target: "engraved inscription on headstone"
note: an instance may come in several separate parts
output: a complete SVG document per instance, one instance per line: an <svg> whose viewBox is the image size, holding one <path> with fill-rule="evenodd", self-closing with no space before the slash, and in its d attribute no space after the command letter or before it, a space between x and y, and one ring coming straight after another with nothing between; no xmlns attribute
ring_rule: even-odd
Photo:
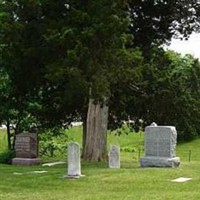
<svg viewBox="0 0 200 200"><path fill-rule="evenodd" d="M175 152L173 148L174 147L173 143L173 137L176 137L176 130L174 135L172 131L173 128L166 128L154 127L156 128L151 127L147 127L145 133L145 155L148 156L168 157L173 157ZM177 141L175 140L174 140L175 143Z"/></svg>
<svg viewBox="0 0 200 200"><path fill-rule="evenodd" d="M38 147L37 134L35 133L22 133L16 136L15 149L16 153L16 157L21 158L36 158L38 155Z"/></svg>
<svg viewBox="0 0 200 200"><path fill-rule="evenodd" d="M115 145L113 145L110 147L109 156L109 168L120 168L120 147Z"/></svg>
<svg viewBox="0 0 200 200"><path fill-rule="evenodd" d="M145 167L146 166L152 166L169 167L178 166L180 162L180 158L176 157L175 151L176 147L177 133L175 127L171 126L147 126L145 130L145 157L141 159L141 166Z"/></svg>
<svg viewBox="0 0 200 200"><path fill-rule="evenodd" d="M38 143L37 134L35 133L21 133L16 136L15 148L16 156L17 157L12 160L12 164L17 165L35 165L40 164L40 161L38 157Z"/></svg>
<svg viewBox="0 0 200 200"><path fill-rule="evenodd" d="M73 178L77 178L81 176L81 172L80 155L80 148L78 143L72 142L70 144L69 142L68 149L68 177L71 178L69 177Z"/></svg>

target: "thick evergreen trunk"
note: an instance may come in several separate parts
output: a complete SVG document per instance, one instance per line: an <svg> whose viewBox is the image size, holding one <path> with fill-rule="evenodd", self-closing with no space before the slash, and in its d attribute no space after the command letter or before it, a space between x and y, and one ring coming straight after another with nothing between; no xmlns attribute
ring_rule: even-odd
<svg viewBox="0 0 200 200"><path fill-rule="evenodd" d="M85 129L87 131L83 134L83 138L85 142L83 146L83 152L82 156L83 160L90 161L106 161L107 157L107 152L106 148L107 140L107 131L108 111L108 106L104 104L96 103L91 99L90 98L89 103L87 117L87 121Z"/></svg>

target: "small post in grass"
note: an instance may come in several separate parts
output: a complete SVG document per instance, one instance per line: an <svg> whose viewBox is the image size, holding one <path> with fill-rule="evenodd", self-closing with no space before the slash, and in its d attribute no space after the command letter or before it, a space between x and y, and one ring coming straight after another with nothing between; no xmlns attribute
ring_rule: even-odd
<svg viewBox="0 0 200 200"><path fill-rule="evenodd" d="M138 151L138 161L140 161L140 158L141 150L139 146Z"/></svg>
<svg viewBox="0 0 200 200"><path fill-rule="evenodd" d="M191 160L191 150L189 150L189 163Z"/></svg>

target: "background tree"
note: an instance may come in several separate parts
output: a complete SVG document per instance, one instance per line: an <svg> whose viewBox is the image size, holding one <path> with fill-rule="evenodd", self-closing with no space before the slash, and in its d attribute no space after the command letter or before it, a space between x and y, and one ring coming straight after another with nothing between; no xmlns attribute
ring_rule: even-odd
<svg viewBox="0 0 200 200"><path fill-rule="evenodd" d="M128 7L127 9L130 15L131 23L129 30L133 37L133 41L130 46L128 44L127 48L135 46L139 47L140 50L144 59L143 62L144 64L142 68L136 72L141 77L140 81L130 81L126 84L116 89L113 93L110 107L109 124L111 128L117 128L123 121L128 119L131 115L135 122L136 122L134 127L136 131L141 125L138 120L143 118L142 113L145 113L142 101L144 101L145 92L142 86L144 84L148 84L148 80L153 77L145 75L149 73L153 70L157 70L157 78L163 74L162 67L172 69L168 64L171 63L166 58L163 48L162 49L163 44L170 43L171 37L176 37L182 39L187 39L192 32L193 31L198 31L199 29L200 22L199 18L200 6L198 2L194 0L189 2L185 0L180 1L156 0L151 1L145 0L128 1ZM148 99L148 95L146 95L146 99ZM148 104L148 100L144 102ZM157 89L159 93L159 86ZM156 69L154 68L156 64Z"/></svg>
<svg viewBox="0 0 200 200"><path fill-rule="evenodd" d="M28 102L35 100L40 105L38 110L34 110L35 115L43 125L56 126L65 122L69 122L79 116L87 120L91 128L85 127L83 159L97 161L106 159L106 139L108 103L111 93L111 84L115 84L117 77L122 73L128 72L133 74L132 65L138 61L131 58L140 58L138 50L132 51L127 51L124 46L130 38L126 33L129 23L124 7L124 1L101 1L97 0L92 2L70 1L56 1L58 2L45 1L41 2L37 1L4 1L3 5L6 15L3 21L3 41L6 44L3 49L3 55L6 62L6 68L14 85L18 98ZM89 110L94 110L87 115L88 104L89 102ZM93 121L89 123L91 117Z"/></svg>
<svg viewBox="0 0 200 200"><path fill-rule="evenodd" d="M154 0L150 1L146 0L136 0L132 1L129 1L129 7L128 7L130 14L132 25L131 23L130 31L134 37L134 45L139 46L147 58L152 47L159 46L165 43L170 41L172 37L183 39L187 39L193 31L199 31L200 22L199 18L200 10L200 6L198 1L194 0L189 1L185 0L175 1L177 0L168 1L170 0Z"/></svg>
<svg viewBox="0 0 200 200"><path fill-rule="evenodd" d="M116 123L110 123L114 129L130 116L135 122L134 127L137 131L141 125L140 120L146 115L146 120L150 119L149 124L154 119L146 114L146 108L149 102L153 101L151 98L155 100L153 96L155 92L160 93L166 88L171 87L166 84L161 87L154 88L152 95L144 90L143 85L148 85L149 79L156 79L154 80L162 79L166 74L162 75L163 71L168 68L168 72L173 69L169 66L169 59L166 58L162 45L170 41L172 37L182 38L181 39L188 38L192 31L198 31L200 6L197 1L193 1L189 2L184 0L182 1L158 1L160 0L150 1L146 0L142 1L129 1L128 10L130 14L131 20L130 32L133 36L133 42L130 46L138 46L144 58L144 65L139 74L143 76L140 82L129 82L125 87L119 88L114 92L111 107L112 113L109 118ZM157 117L160 115L164 116L164 110L156 113ZM186 126L192 126L192 122L188 122ZM152 71L156 70L156 78ZM158 98L155 102L163 100ZM186 130L184 134L188 134ZM148 73L152 74L153 75L147 75ZM171 123L174 123L172 118ZM184 77L184 74L180 75ZM163 106L167 106L164 103ZM191 76L189 74L185 75ZM169 119L168 122L170 124Z"/></svg>
<svg viewBox="0 0 200 200"><path fill-rule="evenodd" d="M149 63L144 66L142 74L144 79L137 86L127 88L127 93L132 94L124 103L124 112L135 122L131 125L136 131L150 124L155 121L158 125L172 125L176 127L178 131L178 140L189 140L199 136L199 125L198 120L200 112L199 107L199 89L200 65L199 61L190 55L183 56L170 50L166 52L162 52L158 52L154 55ZM124 92L123 95L127 96Z"/></svg>
<svg viewBox="0 0 200 200"><path fill-rule="evenodd" d="M189 139L193 138L198 135L199 130L199 126L197 120L200 113L199 106L199 70L200 64L197 59L196 59L191 56L187 55L183 57L180 55L170 51L166 53L166 59L164 63L160 63L151 67L147 67L152 70L150 70L144 75L149 77L148 78L149 83L147 83L149 89L145 90L148 97L147 99L148 103L142 106L148 111L146 119L152 120L147 123L154 121L164 125L171 124L177 127L177 130L179 130L179 139ZM154 63L158 62L159 58L157 57Z"/></svg>
<svg viewBox="0 0 200 200"><path fill-rule="evenodd" d="M38 1L2 1L4 14L1 18L1 39L3 47L3 58L6 70L14 87L17 102L24 111L31 102L35 102L31 112L44 126L60 126L64 122L68 122L80 117L91 126L84 126L83 143L83 158L92 161L106 160L106 140L107 116L115 123L128 118L129 113L133 110L136 121L141 118L143 108L138 103L141 99L145 102L144 96L148 87L145 84L146 73L143 69L150 71L152 67L161 61L150 64L158 51L158 47L178 32L186 36L193 30L198 27L199 4L194 1L140 1L129 1L129 5L120 0L114 1L99 0L82 2L78 0ZM134 91L134 102L131 95L129 91ZM143 62L140 50L145 58Z"/></svg>
<svg viewBox="0 0 200 200"><path fill-rule="evenodd" d="M25 106L19 106L22 101L18 102L17 95L15 95L14 87L11 82L8 75L4 70L2 67L0 70L0 94L1 92L0 99L0 122L1 124L5 124L7 128L7 134L8 150L13 150L14 148L15 142L15 138L17 134L23 132L21 131L26 131L30 130L31 126L36 122L36 120L31 114L30 110L34 106L30 104L32 103L27 104L27 102L23 102Z"/></svg>

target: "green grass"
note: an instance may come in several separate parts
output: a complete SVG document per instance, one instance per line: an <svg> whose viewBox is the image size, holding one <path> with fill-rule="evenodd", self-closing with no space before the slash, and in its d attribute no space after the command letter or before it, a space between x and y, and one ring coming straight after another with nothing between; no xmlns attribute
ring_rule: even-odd
<svg viewBox="0 0 200 200"><path fill-rule="evenodd" d="M99 200L103 199L107 200L114 199L137 199L135 200L142 199L146 200L153 199L181 199L193 199L195 200L200 198L199 190L200 188L200 177L199 172L200 168L199 163L195 162L189 164L184 162L180 167L176 169L140 168L136 164L131 168L122 168L118 170L110 169L107 168L106 164L94 164L82 163L82 172L85 176L78 180L64 179L62 175L65 175L67 170L65 165L53 167L43 167L39 166L35 167L21 167L0 165L0 175L1 179L0 184L0 199L13 200L17 199L26 200L54 200L58 199L81 200ZM182 176L194 178L190 181L185 183L174 183L169 181ZM42 174L28 174L34 170L45 170L49 172ZM22 175L13 175L14 172L23 173Z"/></svg>
<svg viewBox="0 0 200 200"><path fill-rule="evenodd" d="M0 130L0 153L5 151L7 148L7 143L6 130Z"/></svg>
<svg viewBox="0 0 200 200"><path fill-rule="evenodd" d="M177 145L177 155L179 155L182 159L183 160L185 161L189 161L189 153L190 155L190 160L193 161L200 161L200 147L199 149L200 145L200 139L197 139L190 142L184 143L182 143Z"/></svg>
<svg viewBox="0 0 200 200"><path fill-rule="evenodd" d="M138 153L137 149L142 148L143 142L143 134L131 134L127 135L123 134L120 137L108 134L108 148L110 144L118 144L122 147L121 158L121 169L108 169L107 164L105 163L90 163L82 162L82 167L81 172L86 176L76 180L63 178L67 171L66 164L50 167L35 166L29 167L24 167L5 165L0 165L0 200L56 200L60 199L73 200L150 200L170 200L174 199L179 200L187 200L185 199L195 200L200 199L200 157L198 151L200 144L200 140L196 140L188 143L177 145L177 154L181 159L181 164L179 168L140 168L138 161ZM81 136L80 132L81 128L77 127L69 131L70 140L77 141L81 144ZM171 180L180 177L189 177L193 180L183 183L177 183L171 182ZM49 172L42 174L31 174L31 172L35 170L45 170ZM188 161L188 153L191 149L191 162ZM15 175L14 172L23 173L20 175Z"/></svg>

